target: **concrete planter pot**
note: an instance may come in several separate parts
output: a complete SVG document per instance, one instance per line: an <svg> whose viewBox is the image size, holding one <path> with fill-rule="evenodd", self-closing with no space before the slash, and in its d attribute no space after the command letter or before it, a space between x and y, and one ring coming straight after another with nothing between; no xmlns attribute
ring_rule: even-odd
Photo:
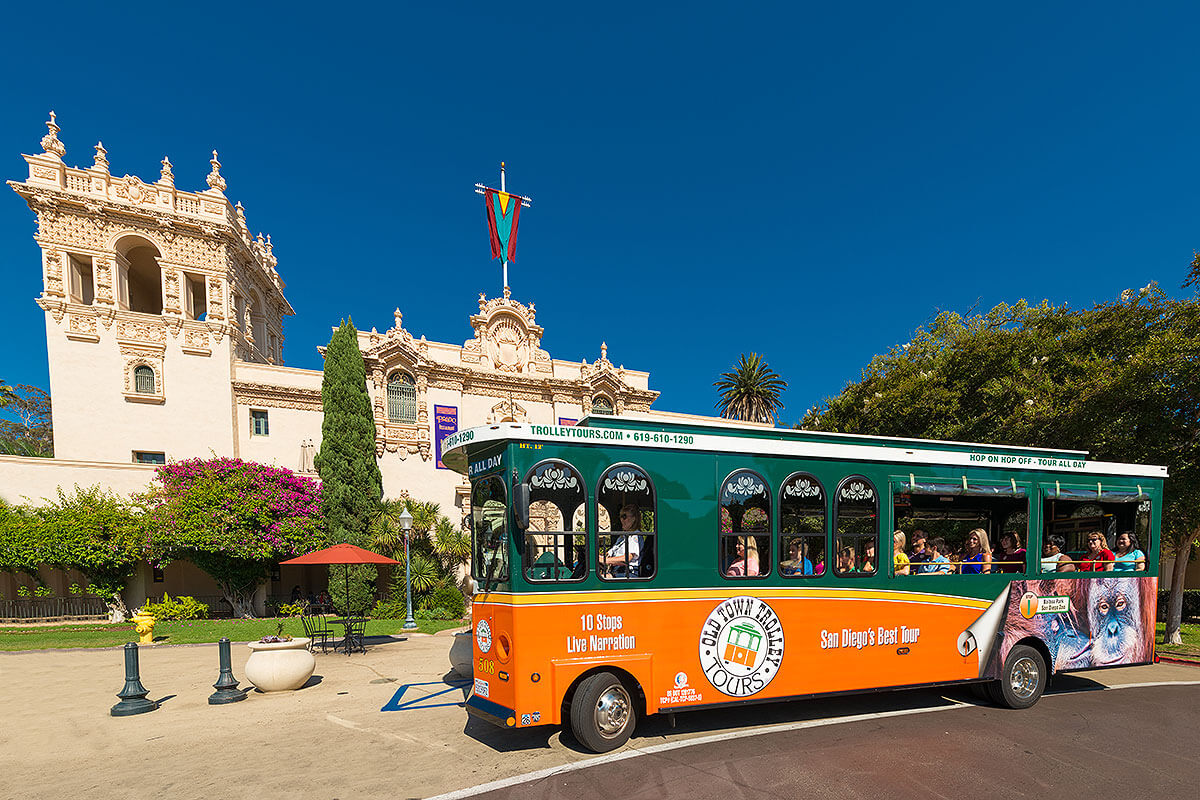
<svg viewBox="0 0 1200 800"><path fill-rule="evenodd" d="M272 643L252 642L247 645L252 652L244 668L244 676L261 692L270 692L294 690L303 686L315 671L316 657L307 649L310 639L306 637L296 637L289 641Z"/></svg>
<svg viewBox="0 0 1200 800"><path fill-rule="evenodd" d="M469 630L454 635L449 654L450 663L453 671L462 677L469 679L473 677L473 632Z"/></svg>

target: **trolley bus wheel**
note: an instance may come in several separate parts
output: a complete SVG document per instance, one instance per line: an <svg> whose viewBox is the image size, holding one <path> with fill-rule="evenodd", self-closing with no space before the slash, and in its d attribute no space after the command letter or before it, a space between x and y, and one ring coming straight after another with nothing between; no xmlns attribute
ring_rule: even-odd
<svg viewBox="0 0 1200 800"><path fill-rule="evenodd" d="M1014 709L1027 708L1035 704L1042 694L1047 684L1048 672L1043 656L1034 648L1023 645L1016 645L1009 653L1001 672L1001 678L994 691L997 702Z"/></svg>
<svg viewBox="0 0 1200 800"><path fill-rule="evenodd" d="M605 752L618 748L629 739L636 724L636 711L629 692L620 679L608 672L600 672L586 678L577 688L571 703L570 715L572 732L580 743L597 753Z"/></svg>

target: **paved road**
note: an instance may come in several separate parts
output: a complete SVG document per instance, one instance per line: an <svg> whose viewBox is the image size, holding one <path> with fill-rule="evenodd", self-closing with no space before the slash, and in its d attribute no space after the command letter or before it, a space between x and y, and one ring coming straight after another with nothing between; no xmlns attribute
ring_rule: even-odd
<svg viewBox="0 0 1200 800"><path fill-rule="evenodd" d="M815 720L815 726L755 736L696 743L562 773L480 795L479 798L621 798L627 800L642 798L871 798L1006 798L1195 797L1200 780L1200 758L1194 745L1200 714L1200 686L1131 687L1107 691L1084 677L1061 678L1056 693L1043 698L1034 708L1020 712L979 705L958 708L930 693L926 707L946 710L912 714L916 692L893 696L907 707L889 709L875 696L871 711L896 714L831 725ZM860 703L843 700L821 705L854 717L861 709ZM949 695L950 700L966 701L966 695Z"/></svg>

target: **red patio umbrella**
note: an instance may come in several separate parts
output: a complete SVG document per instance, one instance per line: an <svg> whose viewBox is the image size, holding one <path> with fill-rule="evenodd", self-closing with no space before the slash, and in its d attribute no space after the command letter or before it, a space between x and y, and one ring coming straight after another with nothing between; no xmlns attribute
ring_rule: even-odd
<svg viewBox="0 0 1200 800"><path fill-rule="evenodd" d="M351 616L349 606L349 565L375 564L396 565L398 561L348 543L342 543L281 562L281 565L329 565L340 564L345 565L346 597L347 602L346 615Z"/></svg>

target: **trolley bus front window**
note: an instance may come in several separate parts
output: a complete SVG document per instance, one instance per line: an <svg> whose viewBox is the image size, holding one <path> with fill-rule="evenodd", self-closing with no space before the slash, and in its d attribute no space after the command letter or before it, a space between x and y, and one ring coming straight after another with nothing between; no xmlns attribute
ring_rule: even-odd
<svg viewBox="0 0 1200 800"><path fill-rule="evenodd" d="M581 519L586 497L583 479L577 470L565 461L550 459L534 466L524 479L530 486L530 529L526 531L523 552L523 569L526 580L555 582L583 580L588 570L586 538ZM568 532L571 527L581 532Z"/></svg>
<svg viewBox="0 0 1200 800"><path fill-rule="evenodd" d="M497 583L508 581L507 514L507 492L503 480L498 476L489 476L479 479L474 485L471 497L473 546L472 574L485 592L493 589Z"/></svg>

